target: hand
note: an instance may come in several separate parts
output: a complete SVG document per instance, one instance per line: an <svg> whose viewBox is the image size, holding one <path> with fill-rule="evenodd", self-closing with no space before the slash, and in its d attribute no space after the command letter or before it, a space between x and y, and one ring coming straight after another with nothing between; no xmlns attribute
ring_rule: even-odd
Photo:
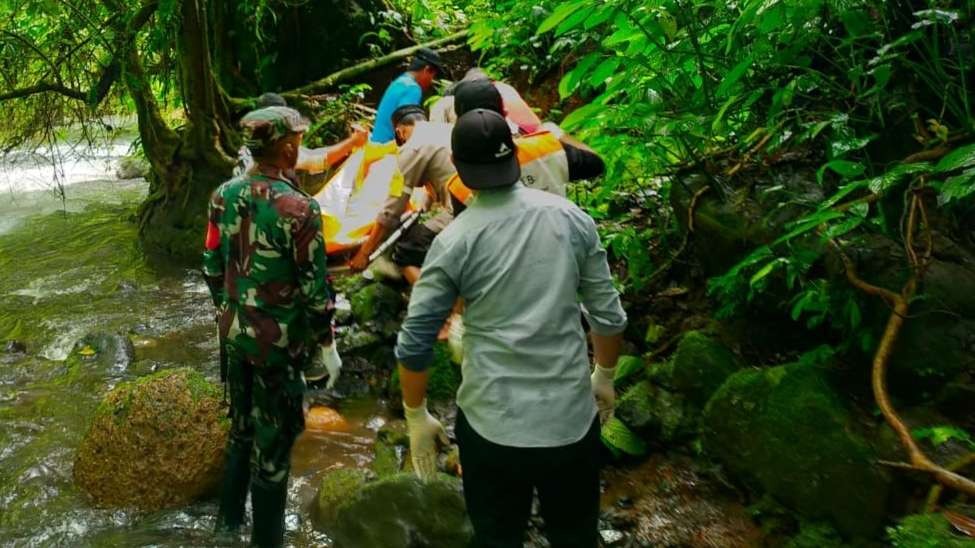
<svg viewBox="0 0 975 548"><path fill-rule="evenodd" d="M428 479L433 477L437 471L438 442L444 445L448 444L449 440L442 424L428 412L426 399L417 408L411 408L404 403L404 408L410 441L410 451L414 470L421 479Z"/></svg>
<svg viewBox="0 0 975 548"><path fill-rule="evenodd" d="M353 257L350 261L349 264L350 269L354 272L360 272L366 269L369 265L369 255L364 248L361 248Z"/></svg>
<svg viewBox="0 0 975 548"><path fill-rule="evenodd" d="M465 328L463 318L460 314L454 314L450 320L447 337L447 343L451 358L454 363L460 365L463 360L463 337L465 332Z"/></svg>
<svg viewBox="0 0 975 548"><path fill-rule="evenodd" d="M368 138L369 134L369 129L358 124L352 124L352 131L349 136L350 142L356 148L364 146Z"/></svg>
<svg viewBox="0 0 975 548"><path fill-rule="evenodd" d="M605 368L596 363L591 378L591 384L593 395L595 396L597 407L599 413L600 423L604 423L612 417L615 404L615 390L613 381L615 372L615 368Z"/></svg>
<svg viewBox="0 0 975 548"><path fill-rule="evenodd" d="M325 389L332 389L336 384L341 372L342 362L334 342L331 346L320 346L320 353L313 358L313 366L304 373L305 382L314 382L322 379L327 375L329 379Z"/></svg>

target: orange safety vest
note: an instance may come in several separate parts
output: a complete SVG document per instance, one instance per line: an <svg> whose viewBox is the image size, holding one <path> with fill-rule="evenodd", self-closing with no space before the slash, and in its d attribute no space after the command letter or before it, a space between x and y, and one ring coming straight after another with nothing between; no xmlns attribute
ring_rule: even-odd
<svg viewBox="0 0 975 548"><path fill-rule="evenodd" d="M569 180L568 162L565 151L557 137L546 129L532 134L514 139L518 159L521 169L520 181L528 187L546 191L565 197L565 187ZM447 183L447 189L455 199L467 205L474 194L461 180L458 174L454 174Z"/></svg>

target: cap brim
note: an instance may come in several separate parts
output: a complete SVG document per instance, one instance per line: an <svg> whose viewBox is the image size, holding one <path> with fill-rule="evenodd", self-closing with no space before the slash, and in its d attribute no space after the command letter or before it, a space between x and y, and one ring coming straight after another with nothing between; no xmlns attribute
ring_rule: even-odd
<svg viewBox="0 0 975 548"><path fill-rule="evenodd" d="M509 159L501 162L488 164L478 164L459 161L455 158L454 163L461 181L468 187L476 190L496 188L514 185L520 178L521 174L520 167L516 155L512 154Z"/></svg>

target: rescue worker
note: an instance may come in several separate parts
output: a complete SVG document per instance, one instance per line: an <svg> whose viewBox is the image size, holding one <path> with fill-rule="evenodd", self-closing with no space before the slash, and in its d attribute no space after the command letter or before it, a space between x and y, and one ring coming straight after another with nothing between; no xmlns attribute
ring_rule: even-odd
<svg viewBox="0 0 975 548"><path fill-rule="evenodd" d="M554 124L545 124L540 130L528 135L520 135L516 140L518 147L518 157L521 168L521 180L528 187L550 192L565 197L568 182L598 177L605 172L604 161L589 147L565 133ZM487 109L505 115L504 101L495 84L484 78L460 82L456 87L454 106L458 116L478 108ZM449 184L452 194L461 202L465 202L472 196L463 186L459 178L455 177Z"/></svg>
<svg viewBox="0 0 975 548"><path fill-rule="evenodd" d="M542 122L514 87L500 80L492 80L480 67L473 67L466 72L461 82L480 80L489 81L495 86L503 100L503 109L502 113L508 121L514 135L526 135L536 132L541 128ZM454 124L456 122L457 114L454 105L456 89L460 81L446 90L443 97L433 104L430 113L430 121Z"/></svg>
<svg viewBox="0 0 975 548"><path fill-rule="evenodd" d="M311 149L304 147L300 148L295 168L286 174L290 180L297 182L297 177L294 171L304 171L311 174L321 173L344 160L356 149L364 145L368 138L369 130L353 124L352 131L347 138L332 146ZM252 156L245 144L239 150L237 163L234 169L234 176L244 175L254 164ZM258 108L273 106L287 107L287 102L281 95L271 92L266 92L259 97L257 101Z"/></svg>
<svg viewBox="0 0 975 548"><path fill-rule="evenodd" d="M446 438L442 424L428 412L425 399L428 374L437 333L458 297L466 301L462 374L455 431L460 448L465 500L475 533L474 546L521 547L532 505L533 491L537 490L547 538L556 547L596 547L599 501L599 414L604 416L613 409L615 397L612 381L626 320L593 219L566 199L521 185L516 144L502 115L478 108L461 116L452 132L453 161L463 182L476 193L470 204L434 241L410 300L408 314L399 334L396 349L414 470L423 478L436 473L437 442ZM596 365L591 374L582 314L590 327Z"/></svg>
<svg viewBox="0 0 975 548"><path fill-rule="evenodd" d="M428 122L424 109L415 105L407 105L397 109L391 116L399 149L397 158L398 168L403 176L404 183L401 195L389 197L377 217L377 223L369 238L359 249L349 263L353 271L361 271L368 266L370 256L398 226L415 189L424 188L429 199L423 221L412 225L396 244L392 256L394 262L403 269L408 282L413 283L419 277L419 269L431 241L453 218L452 207L446 184L456 171L450 157L450 137L451 125Z"/></svg>
<svg viewBox="0 0 975 548"><path fill-rule="evenodd" d="M226 386L229 390L231 426L217 521L218 532L235 533L244 522L245 499L250 488L253 513L252 544L259 546L282 546L291 445L304 428L303 397L313 359L320 361L333 386L342 366L332 338L333 298L326 281L326 261L319 204L295 186L285 174L294 167L307 123L296 110L275 105L250 112L241 121L247 144L256 162L254 169L219 186L211 197L202 269L217 308L221 345L226 357ZM325 377L325 371L310 376Z"/></svg>
<svg viewBox="0 0 975 548"><path fill-rule="evenodd" d="M370 140L376 143L387 143L395 138L394 129L392 123L392 115L395 110L405 105L420 105L423 93L431 88L437 76L445 72L439 55L435 50L427 48L420 48L412 59L407 71L399 76L388 86L383 95L378 106Z"/></svg>

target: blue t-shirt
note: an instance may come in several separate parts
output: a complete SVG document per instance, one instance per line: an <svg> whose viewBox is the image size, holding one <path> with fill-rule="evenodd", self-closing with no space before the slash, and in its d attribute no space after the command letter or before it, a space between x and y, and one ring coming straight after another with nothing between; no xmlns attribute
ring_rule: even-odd
<svg viewBox="0 0 975 548"><path fill-rule="evenodd" d="M370 141L377 143L383 143L393 140L395 136L394 129L391 118L394 111L403 105L420 105L422 97L422 89L410 73L406 72L401 75L388 86L379 104Z"/></svg>

